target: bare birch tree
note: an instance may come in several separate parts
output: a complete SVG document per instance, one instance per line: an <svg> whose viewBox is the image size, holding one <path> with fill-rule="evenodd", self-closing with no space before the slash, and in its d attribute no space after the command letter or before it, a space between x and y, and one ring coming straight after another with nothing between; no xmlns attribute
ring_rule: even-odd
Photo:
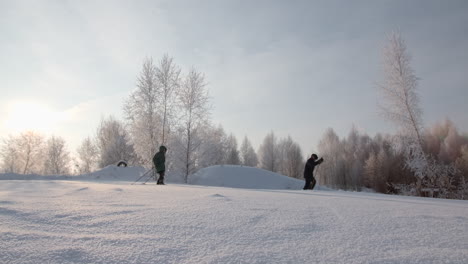
<svg viewBox="0 0 468 264"><path fill-rule="evenodd" d="M240 158L237 141L236 137L231 133L227 140L227 150L225 164L234 165L240 165Z"/></svg>
<svg viewBox="0 0 468 264"><path fill-rule="evenodd" d="M165 54L156 69L156 77L157 85L159 89L160 93L160 97L159 104L162 117L162 129L161 133L162 135L161 144L166 144L168 135L170 131L170 122L173 121L175 104L176 98L176 93L180 86L180 75L181 71L175 63L173 62L173 58Z"/></svg>
<svg viewBox="0 0 468 264"><path fill-rule="evenodd" d="M98 154L98 150L96 146L93 142L90 137L86 137L82 142L77 151L79 163L79 173L89 173L93 171L97 168Z"/></svg>
<svg viewBox="0 0 468 264"><path fill-rule="evenodd" d="M120 160L124 160L130 163L134 161L134 152L133 145L131 145L129 140L129 136L122 123L111 116L106 119L102 119L97 131L97 137L96 135L97 144L99 151L99 167L105 167L105 166L117 163Z"/></svg>
<svg viewBox="0 0 468 264"><path fill-rule="evenodd" d="M184 170L184 179L187 184L188 180L188 176L193 173L196 167L196 154L199 150L201 142L199 133L203 126L208 121L209 115L209 97L206 88L206 84L204 75L193 68L192 68L186 77L181 87L178 92L178 96L181 115L180 122L181 120L182 139L182 143Z"/></svg>
<svg viewBox="0 0 468 264"><path fill-rule="evenodd" d="M260 162L260 164L261 168L274 172L278 172L278 162L277 143L277 139L273 131L272 131L265 137L262 143L259 148Z"/></svg>
<svg viewBox="0 0 468 264"><path fill-rule="evenodd" d="M66 143L64 139L60 137L56 136L51 136L46 143L44 169L44 174L49 175L61 175L70 173L70 164L71 160L70 157L69 152L66 148Z"/></svg>
<svg viewBox="0 0 468 264"><path fill-rule="evenodd" d="M406 135L410 135L422 148L422 111L419 105L420 100L417 90L418 79L415 75L410 63L411 58L407 51L406 45L399 32L393 32L388 37L388 42L383 51L383 66L384 76L383 80L379 85L382 96L384 100L381 104L382 113L387 119L393 122L403 130Z"/></svg>
<svg viewBox="0 0 468 264"><path fill-rule="evenodd" d="M385 118L395 123L402 130L407 147L407 166L414 172L417 177L417 189L420 191L423 178L427 176L428 172L428 163L427 158L423 151L422 124L422 111L419 105L419 96L417 90L417 85L418 79L415 75L410 63L411 58L407 51L406 45L399 32L393 32L388 36L387 43L383 50L383 67L384 77L379 86L384 102L381 103L382 112Z"/></svg>
<svg viewBox="0 0 468 264"><path fill-rule="evenodd" d="M125 116L136 153L143 165L150 167L152 166L152 158L162 141L159 137L159 133L158 128L162 122L161 116L159 112L160 98L160 91L157 85L157 71L151 58L146 58L143 64L142 70L137 80L137 86L126 101L124 107Z"/></svg>
<svg viewBox="0 0 468 264"><path fill-rule="evenodd" d="M281 139L278 145L278 152L282 154L279 162L281 170L280 172L284 175L295 178L301 178L303 177L302 173L304 168L304 164L302 152L300 146L295 142L293 140L290 135L287 138Z"/></svg>
<svg viewBox="0 0 468 264"><path fill-rule="evenodd" d="M242 144L240 150L240 155L242 163L242 165L246 166L255 167L258 165L258 158L256 153L254 149L251 144L250 140L245 136Z"/></svg>
<svg viewBox="0 0 468 264"><path fill-rule="evenodd" d="M1 149L2 163L2 167L5 172L22 173L20 174L41 173L43 170L43 165L45 155L44 148L44 136L34 131L27 131L15 136L9 136L4 142Z"/></svg>
<svg viewBox="0 0 468 264"><path fill-rule="evenodd" d="M40 173L42 166L42 162L44 155L44 138L42 135L32 131L28 131L19 135L17 148L20 154L19 156L21 164L23 165L22 174L35 173Z"/></svg>
<svg viewBox="0 0 468 264"><path fill-rule="evenodd" d="M201 131L201 137L200 137L203 142L204 143L200 146L198 163L200 168L216 165L224 164L225 159L227 150L227 136L221 124L216 127L209 125L205 125Z"/></svg>
<svg viewBox="0 0 468 264"><path fill-rule="evenodd" d="M19 151L17 148L17 138L9 134L8 138L4 139L3 140L2 145L0 149L1 165L2 171L6 173L19 173L21 172L19 159Z"/></svg>
<svg viewBox="0 0 468 264"><path fill-rule="evenodd" d="M318 148L320 155L322 155L325 161L320 166L317 170L317 178L318 182L322 185L327 185L332 187L345 188L347 185L345 174L345 161L342 154L345 149L341 146L341 142L338 136L332 128L328 128L320 141L319 140Z"/></svg>

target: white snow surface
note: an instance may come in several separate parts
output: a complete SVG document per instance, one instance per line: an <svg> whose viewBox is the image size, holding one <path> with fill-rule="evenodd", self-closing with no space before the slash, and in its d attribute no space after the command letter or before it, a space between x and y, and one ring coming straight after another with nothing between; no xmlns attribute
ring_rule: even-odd
<svg viewBox="0 0 468 264"><path fill-rule="evenodd" d="M324 190L304 191L299 188L303 182L275 174L268 178L263 178L269 173L259 169L221 166L204 169L193 176L191 183L196 185L172 184L161 186L152 184L130 184L144 172L143 168L118 168L111 166L99 172L75 177L30 175L22 178L13 174L0 174L0 222L0 263L468 263L468 201L461 201Z"/></svg>

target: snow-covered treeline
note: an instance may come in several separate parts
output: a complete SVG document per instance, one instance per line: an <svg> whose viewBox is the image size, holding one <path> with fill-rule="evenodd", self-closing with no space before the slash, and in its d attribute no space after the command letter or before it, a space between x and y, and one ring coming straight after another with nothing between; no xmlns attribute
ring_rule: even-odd
<svg viewBox="0 0 468 264"><path fill-rule="evenodd" d="M441 172L425 176L422 180L421 193L417 193L418 178L406 164L406 147L400 135L386 135L378 134L372 137L363 132L359 132L356 128L352 128L347 137L340 138L331 127L323 135L318 146L318 151L324 158L325 162L318 167L316 175L320 184L335 188L350 190L360 190L364 187L383 193L394 193L462 199L467 199L468 187L468 135L460 135L453 123L448 120L444 122L436 124L422 133L424 150L436 163L455 168L452 173Z"/></svg>
<svg viewBox="0 0 468 264"><path fill-rule="evenodd" d="M300 146L289 136L287 138L277 139L273 131L267 134L259 148L260 166L261 168L286 175L295 178L303 179L304 160Z"/></svg>

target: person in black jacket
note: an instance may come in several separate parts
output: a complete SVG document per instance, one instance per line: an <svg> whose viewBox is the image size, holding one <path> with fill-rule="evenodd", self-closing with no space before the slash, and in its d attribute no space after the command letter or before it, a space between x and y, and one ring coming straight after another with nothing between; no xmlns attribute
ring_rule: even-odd
<svg viewBox="0 0 468 264"><path fill-rule="evenodd" d="M304 190L312 189L314 188L316 184L316 180L313 176L313 173L315 166L320 164L323 162L323 158L318 159L318 157L316 154L312 154L311 158L308 159L305 165L304 174L305 181Z"/></svg>
<svg viewBox="0 0 468 264"><path fill-rule="evenodd" d="M160 146L159 152L156 153L153 158L153 162L157 173L160 175L157 181L157 184L160 185L164 185L165 167L165 155L167 151L167 148L164 146Z"/></svg>

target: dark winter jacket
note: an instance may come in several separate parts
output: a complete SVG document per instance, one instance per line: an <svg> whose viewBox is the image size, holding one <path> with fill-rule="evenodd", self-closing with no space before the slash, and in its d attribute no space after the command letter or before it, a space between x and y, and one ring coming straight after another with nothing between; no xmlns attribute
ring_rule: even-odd
<svg viewBox="0 0 468 264"><path fill-rule="evenodd" d="M155 166L157 172L164 172L165 170L165 157L166 147L162 146L161 146L159 152L156 153L153 158L153 162Z"/></svg>
<svg viewBox="0 0 468 264"><path fill-rule="evenodd" d="M313 158L309 158L306 163L304 171L304 178L307 179L312 179L313 177L313 173L315 166L320 164L323 162L323 158L317 159L319 160L314 160Z"/></svg>

